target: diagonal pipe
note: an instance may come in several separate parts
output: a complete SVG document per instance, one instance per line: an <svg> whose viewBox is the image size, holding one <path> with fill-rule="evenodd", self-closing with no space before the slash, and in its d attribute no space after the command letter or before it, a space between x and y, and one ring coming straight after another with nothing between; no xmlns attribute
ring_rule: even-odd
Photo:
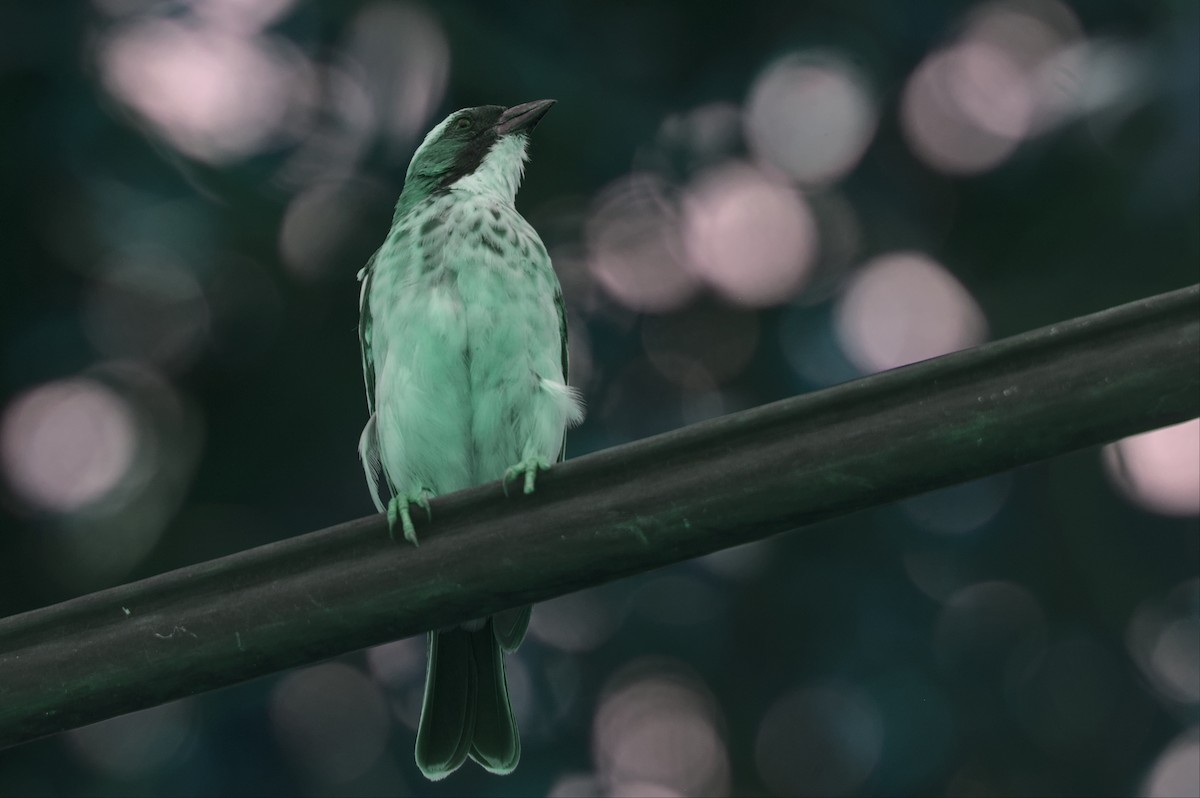
<svg viewBox="0 0 1200 798"><path fill-rule="evenodd" d="M390 542L382 516L368 517L0 620L0 748L145 707L617 579L826 519L1200 415L1200 284L967 350L613 448L561 464L539 478L537 494L505 499L497 482L436 499L432 524L416 513L420 548Z"/></svg>

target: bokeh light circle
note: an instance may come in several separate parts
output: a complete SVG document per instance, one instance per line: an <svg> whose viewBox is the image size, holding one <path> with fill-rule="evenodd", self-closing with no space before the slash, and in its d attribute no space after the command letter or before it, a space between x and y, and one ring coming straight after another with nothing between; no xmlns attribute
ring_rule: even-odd
<svg viewBox="0 0 1200 798"><path fill-rule="evenodd" d="M1045 613L1039 601L1027 588L1012 581L994 580L972 584L953 593L947 600L938 618L934 638L934 651L942 669L964 673L979 673L999 670L1006 675L1019 674L1039 657L1045 649L1048 632Z"/></svg>
<svg viewBox="0 0 1200 798"><path fill-rule="evenodd" d="M169 252L151 250L127 250L118 254L95 282L85 304L82 321L86 333L97 349L113 359L131 358L149 361L162 367L179 370L191 364L200 353L207 339L210 325L210 309L198 282L189 269Z"/></svg>
<svg viewBox="0 0 1200 798"><path fill-rule="evenodd" d="M1104 448L1102 458L1107 475L1123 495L1145 510L1168 516L1200 516L1200 419L1193 420L1124 438Z"/></svg>
<svg viewBox="0 0 1200 798"><path fill-rule="evenodd" d="M1151 768L1144 780L1140 794L1144 798L1173 798L1200 795L1200 726L1193 726L1177 736L1160 755Z"/></svg>
<svg viewBox="0 0 1200 798"><path fill-rule="evenodd" d="M876 704L864 691L847 684L835 683L808 687L786 694L769 709L758 730L755 745L755 756L759 771L772 794L781 796L810 795L840 796L852 793L863 784L877 765L883 746L883 722Z"/></svg>
<svg viewBox="0 0 1200 798"><path fill-rule="evenodd" d="M651 785L667 790L662 794L703 795L724 794L729 788L729 766L727 750L720 734L716 709L707 692L693 679L663 667L644 663L631 666L614 678L614 685L601 700L594 722L594 752L599 774L610 785Z"/></svg>
<svg viewBox="0 0 1200 798"><path fill-rule="evenodd" d="M886 370L980 344L986 339L987 325L982 311L969 292L949 271L926 255L913 252L900 252L880 256L868 262L856 274L837 305L835 325L842 347L852 362L866 373Z"/></svg>
<svg viewBox="0 0 1200 798"><path fill-rule="evenodd" d="M101 499L116 487L132 466L137 445L136 421L132 410L122 397L104 384L88 378L75 378L48 383L31 390L13 400L0 420L0 460L11 488L25 501L36 508L62 513L76 511Z"/></svg>
<svg viewBox="0 0 1200 798"><path fill-rule="evenodd" d="M791 187L770 179L761 171L747 164L729 163L703 173L689 188L684 204L683 236L689 262L694 271L723 296L738 304L755 307L785 303L798 292L809 275L817 249L817 226L805 198Z"/></svg>
<svg viewBox="0 0 1200 798"><path fill-rule="evenodd" d="M904 92L901 109L902 128L914 153L933 169L952 174L974 174L994 168L1010 155L1029 130L1034 109L1031 81L1003 51L985 42L970 41L930 54L911 76Z"/></svg>
<svg viewBox="0 0 1200 798"><path fill-rule="evenodd" d="M1164 595L1153 596L1143 601L1133 613L1126 631L1126 644L1131 657L1159 696L1173 704L1195 708L1200 706L1200 579L1193 578L1179 584Z"/></svg>
<svg viewBox="0 0 1200 798"><path fill-rule="evenodd" d="M999 474L947 487L901 501L898 506L913 522L930 531L941 534L961 534L978 530L992 520L1002 509L1008 498L1011 486L1011 477L1007 474Z"/></svg>
<svg viewBox="0 0 1200 798"><path fill-rule="evenodd" d="M582 652L594 649L610 638L617 630L623 618L622 610L605 601L601 590L585 590L564 595L536 605L532 614L529 626L530 636L548 646L569 652Z"/></svg>
<svg viewBox="0 0 1200 798"><path fill-rule="evenodd" d="M216 164L238 160L266 147L287 131L294 102L307 91L307 82L311 80L307 63L278 40L237 34L219 27L165 19L148 18L113 28L99 43L98 56L100 74L108 91L142 117L150 127L186 155Z"/></svg>
<svg viewBox="0 0 1200 798"><path fill-rule="evenodd" d="M129 782L140 778L144 779L168 770L181 759L195 735L197 725L192 701L185 699L130 713L69 731L63 736L70 751L92 770L107 777Z"/></svg>
<svg viewBox="0 0 1200 798"><path fill-rule="evenodd" d="M678 226L678 211L668 184L657 176L646 173L635 173L612 183L596 198L585 225L589 269L604 291L622 305L635 311L660 312L679 307L687 303L699 290L699 281L682 265Z"/></svg>
<svg viewBox="0 0 1200 798"><path fill-rule="evenodd" d="M803 183L828 183L841 177L856 165L873 137L877 122L876 104L864 76L844 59L828 53L795 53L770 64L756 79L750 90L745 116L745 127L748 141L757 158Z"/></svg>
<svg viewBox="0 0 1200 798"><path fill-rule="evenodd" d="M344 45L347 61L363 80L363 85L372 101L372 107L384 133L404 147L420 137L444 95L449 76L451 57L450 43L436 13L418 4L373 2L361 6L348 28Z"/></svg>
<svg viewBox="0 0 1200 798"><path fill-rule="evenodd" d="M283 677L272 692L270 700L270 714L276 736L289 759L299 767L324 782L334 784L345 783L366 771L384 751L390 727L390 720L384 695L374 682L359 670L342 663L327 663L291 672Z"/></svg>

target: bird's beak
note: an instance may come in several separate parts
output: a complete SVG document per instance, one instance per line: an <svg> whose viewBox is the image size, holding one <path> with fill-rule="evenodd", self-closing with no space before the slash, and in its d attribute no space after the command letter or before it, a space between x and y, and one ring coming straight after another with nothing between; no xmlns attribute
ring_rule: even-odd
<svg viewBox="0 0 1200 798"><path fill-rule="evenodd" d="M496 125L497 133L501 136L517 132L529 132L533 130L541 119L557 101L552 99L545 99L520 104L506 109L501 115Z"/></svg>

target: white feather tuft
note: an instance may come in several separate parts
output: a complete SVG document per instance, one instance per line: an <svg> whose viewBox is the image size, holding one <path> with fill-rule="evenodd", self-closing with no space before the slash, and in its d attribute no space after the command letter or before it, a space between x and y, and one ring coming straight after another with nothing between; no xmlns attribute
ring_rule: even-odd
<svg viewBox="0 0 1200 798"><path fill-rule="evenodd" d="M564 415L567 427L574 427L579 425L585 417L585 411L583 399L578 390L561 382L543 378L540 386L554 397L556 405Z"/></svg>

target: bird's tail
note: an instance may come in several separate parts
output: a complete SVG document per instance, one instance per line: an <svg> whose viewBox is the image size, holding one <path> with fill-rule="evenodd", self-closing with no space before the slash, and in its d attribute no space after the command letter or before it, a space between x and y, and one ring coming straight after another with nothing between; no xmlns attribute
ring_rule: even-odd
<svg viewBox="0 0 1200 798"><path fill-rule="evenodd" d="M513 649L511 631L497 627L497 618L489 618L478 628L461 627L430 633L425 691L416 744L416 761L423 774L432 781L442 779L461 766L468 755L491 773L506 774L514 770L520 757L520 742L506 683L503 651ZM526 607L523 621L529 620Z"/></svg>

